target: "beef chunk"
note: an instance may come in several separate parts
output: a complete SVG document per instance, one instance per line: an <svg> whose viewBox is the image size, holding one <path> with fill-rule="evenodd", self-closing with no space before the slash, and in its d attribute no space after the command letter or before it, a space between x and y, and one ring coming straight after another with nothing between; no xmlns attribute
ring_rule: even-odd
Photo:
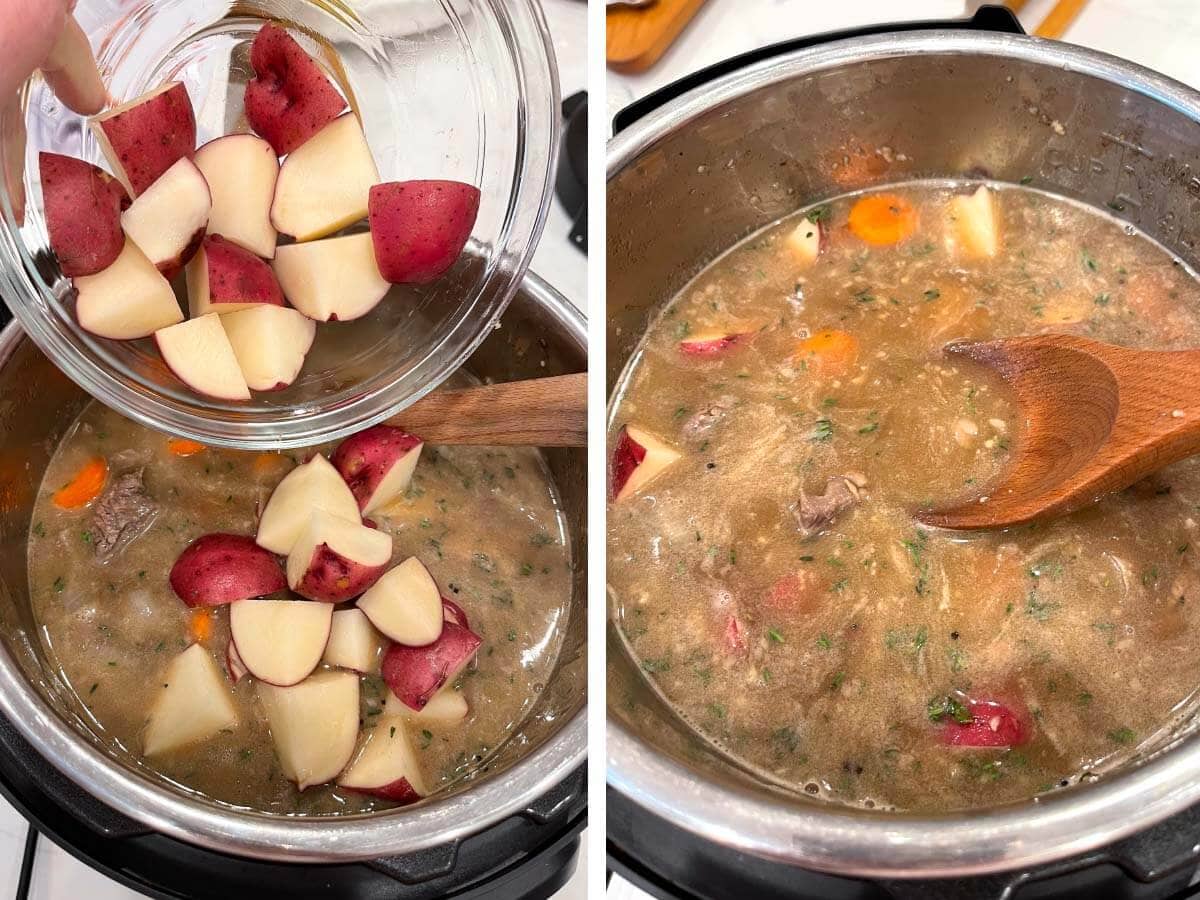
<svg viewBox="0 0 1200 900"><path fill-rule="evenodd" d="M733 396L726 395L719 398L707 408L701 410L690 417L683 423L682 430L683 436L688 439L698 439L708 434L733 407L736 401Z"/></svg>
<svg viewBox="0 0 1200 900"><path fill-rule="evenodd" d="M814 536L833 523L842 513L858 504L861 500L861 490L865 485L865 479L856 474L848 474L828 477L823 493L813 496L808 495L802 490L799 500L793 509L802 538L808 538Z"/></svg>
<svg viewBox="0 0 1200 900"><path fill-rule="evenodd" d="M93 543L98 561L106 564L126 546L149 528L157 516L158 506L146 491L144 483L144 468L138 468L124 473L113 480L95 507L90 528Z"/></svg>

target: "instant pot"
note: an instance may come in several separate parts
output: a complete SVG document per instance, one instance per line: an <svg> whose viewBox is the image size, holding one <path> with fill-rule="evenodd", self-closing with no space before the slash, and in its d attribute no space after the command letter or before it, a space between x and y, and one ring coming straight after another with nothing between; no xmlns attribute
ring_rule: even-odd
<svg viewBox="0 0 1200 900"><path fill-rule="evenodd" d="M31 508L46 465L61 436L89 398L42 354L14 322L0 332L0 454L8 461L0 523L0 792L42 833L91 866L155 898L258 897L418 898L549 897L571 877L586 816L586 597L585 558L586 461L584 448L557 448L544 451L570 526L574 572L572 602L558 661L531 713L494 755L484 774L414 806L367 815L303 819L234 810L178 791L130 758L104 746L91 732L46 661L28 607L25 552ZM486 380L506 381L583 371L587 365L585 319L572 305L534 275L528 275L497 327L467 361L467 369Z"/></svg>
<svg viewBox="0 0 1200 900"><path fill-rule="evenodd" d="M1013 14L993 6L964 21L918 23L821 36L769 47L706 70L639 101L618 116L607 160L607 372L610 395L655 313L712 259L744 237L812 202L872 186L923 177L979 176L1050 191L1109 211L1140 229L1192 267L1200 263L1196 229L1200 219L1200 93L1160 75L1102 53L1025 36ZM642 677L610 617L607 638L607 812L609 866L658 897L851 898L1139 898L1187 896L1200 860L1200 742L1193 720L1104 779L1017 804L939 816L895 814L837 806L765 783L700 739Z"/></svg>

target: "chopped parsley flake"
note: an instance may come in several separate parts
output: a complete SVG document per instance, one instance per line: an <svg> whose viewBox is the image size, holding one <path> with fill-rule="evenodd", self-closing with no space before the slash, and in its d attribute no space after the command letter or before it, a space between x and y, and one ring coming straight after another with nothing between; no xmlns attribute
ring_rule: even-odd
<svg viewBox="0 0 1200 900"><path fill-rule="evenodd" d="M927 715L931 722L938 723L947 718L953 719L957 723L965 725L973 722L973 717L967 706L953 696L946 695L932 698L927 705Z"/></svg>

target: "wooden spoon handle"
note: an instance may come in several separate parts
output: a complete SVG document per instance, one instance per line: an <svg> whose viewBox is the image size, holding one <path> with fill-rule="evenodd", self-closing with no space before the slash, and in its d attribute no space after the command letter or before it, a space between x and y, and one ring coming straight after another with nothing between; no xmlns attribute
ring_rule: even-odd
<svg viewBox="0 0 1200 900"><path fill-rule="evenodd" d="M587 444L587 375L575 374L488 385L458 390L438 390L424 397L389 421L433 444L453 444L581 447Z"/></svg>

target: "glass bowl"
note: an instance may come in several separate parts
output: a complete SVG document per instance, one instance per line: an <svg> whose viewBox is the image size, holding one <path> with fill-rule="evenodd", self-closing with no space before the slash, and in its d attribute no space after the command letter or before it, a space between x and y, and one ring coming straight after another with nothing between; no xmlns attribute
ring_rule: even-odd
<svg viewBox="0 0 1200 900"><path fill-rule="evenodd" d="M109 92L122 102L172 78L185 83L196 112L198 145L232 131L249 131L241 108L244 83L253 76L248 47L265 19L279 22L322 64L359 114L383 181L423 178L450 178L482 186L479 214L466 250L452 269L430 286L396 286L371 313L356 321L321 324L300 377L289 388L236 403L197 395L166 369L151 339L121 342L98 338L80 329L73 314L74 291L50 252L38 180L38 153L47 150L83 158L109 169L85 119L65 108L35 74L0 116L0 214L0 292L27 333L57 366L95 398L150 427L210 444L246 449L302 447L333 440L388 417L426 393L455 371L493 328L524 276L548 211L558 133L558 83L549 37L537 0L80 0L74 14L89 37Z"/></svg>

